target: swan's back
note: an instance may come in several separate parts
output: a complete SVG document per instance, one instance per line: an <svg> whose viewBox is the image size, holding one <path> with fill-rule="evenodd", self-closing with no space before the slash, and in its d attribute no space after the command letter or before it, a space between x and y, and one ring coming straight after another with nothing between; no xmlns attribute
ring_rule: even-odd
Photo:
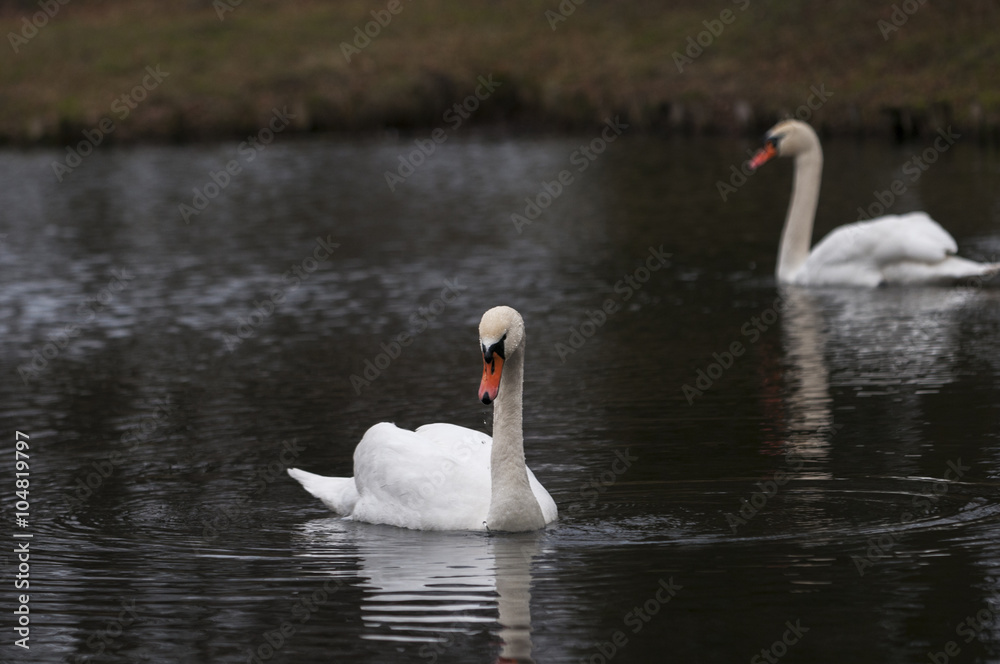
<svg viewBox="0 0 1000 664"><path fill-rule="evenodd" d="M449 424L426 425L414 431L401 429L390 423L379 423L369 429L356 449L354 457L355 479L360 497L351 516L357 520L425 530L483 530L490 503L490 477L489 466L491 438L483 433Z"/></svg>
<svg viewBox="0 0 1000 664"><path fill-rule="evenodd" d="M475 486L466 486L463 490L471 494L473 491L486 497L484 508L488 511L491 494L491 480L490 456L492 448L492 438L482 432L446 423L437 423L422 426L417 429L416 433L439 445L459 450L465 450L470 441L474 448L468 458L476 465ZM546 524L556 520L558 513L557 505L548 492L536 478L530 468L525 467L530 487L539 506ZM485 517L480 528L485 528ZM464 457L466 453L458 452ZM483 457L475 457L481 453ZM485 483L481 480L485 475Z"/></svg>
<svg viewBox="0 0 1000 664"><path fill-rule="evenodd" d="M906 275L912 273L924 279L934 276L934 270L940 270L942 279L965 276L952 274L952 265L945 262L957 252L957 244L952 236L924 212L914 212L907 214L886 216L842 226L833 230L814 247L795 279L796 283L811 285L840 285L877 286L883 283L906 280Z"/></svg>
<svg viewBox="0 0 1000 664"><path fill-rule="evenodd" d="M485 530L491 499L491 479L490 464L492 438L481 432L450 424L429 424L412 431L401 429L390 423L378 423L368 430L355 450L354 459L355 478L324 477L296 469L289 469L288 473L332 510L354 520L424 530ZM546 524L556 519L557 513L555 502L530 470L526 469L531 490L538 503Z"/></svg>

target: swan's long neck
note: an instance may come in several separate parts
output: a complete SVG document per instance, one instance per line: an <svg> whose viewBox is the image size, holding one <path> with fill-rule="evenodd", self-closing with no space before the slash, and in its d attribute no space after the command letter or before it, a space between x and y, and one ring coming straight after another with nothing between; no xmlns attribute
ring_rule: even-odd
<svg viewBox="0 0 1000 664"><path fill-rule="evenodd" d="M491 455L491 501L486 525L490 530L517 531L535 530L544 526L544 519L537 501L532 493L528 479L523 447L522 406L524 354L524 341L504 364L499 391L494 407L493 441Z"/></svg>
<svg viewBox="0 0 1000 664"><path fill-rule="evenodd" d="M796 157L793 184L793 191L781 237L776 275L779 282L790 282L806 260L810 250L814 220L819 194L822 172L823 158L822 151L817 141L814 146Z"/></svg>

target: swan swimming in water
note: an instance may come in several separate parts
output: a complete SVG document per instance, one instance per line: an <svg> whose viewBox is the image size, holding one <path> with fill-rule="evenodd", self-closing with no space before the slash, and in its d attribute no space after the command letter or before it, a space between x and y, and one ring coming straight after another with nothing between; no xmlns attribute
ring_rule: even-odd
<svg viewBox="0 0 1000 664"><path fill-rule="evenodd" d="M776 275L780 283L808 286L845 286L874 287L884 285L954 285L966 279L994 275L1000 268L1000 264L979 263L956 256L957 244L950 234L924 212L885 216L837 227L809 251L822 173L823 155L818 136L808 124L795 120L785 120L772 127L765 136L765 145L750 159L750 167L755 170L774 157L795 157L795 169L792 195L780 241Z"/></svg>
<svg viewBox="0 0 1000 664"><path fill-rule="evenodd" d="M410 432L385 422L374 425L366 432L354 453L354 478L325 477L293 468L287 472L330 509L353 520L421 530L462 530L529 531L541 528L557 518L557 506L526 465L523 451L522 398L525 334L523 320L516 310L502 305L484 313L479 328L484 367L479 396L484 404L494 404L494 438L475 430L449 424L428 424Z"/></svg>

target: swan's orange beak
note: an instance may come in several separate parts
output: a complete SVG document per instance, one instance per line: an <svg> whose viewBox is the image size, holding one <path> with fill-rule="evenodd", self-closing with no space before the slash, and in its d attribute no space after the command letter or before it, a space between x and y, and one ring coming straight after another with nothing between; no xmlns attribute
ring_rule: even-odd
<svg viewBox="0 0 1000 664"><path fill-rule="evenodd" d="M479 397L482 402L487 405L497 398L498 394L504 358L497 353L489 353L489 360L484 353L484 368L481 383L479 390Z"/></svg>
<svg viewBox="0 0 1000 664"><path fill-rule="evenodd" d="M775 144L769 141L765 145L765 146L756 152L749 162L750 167L755 170L774 157L777 156L777 150Z"/></svg>

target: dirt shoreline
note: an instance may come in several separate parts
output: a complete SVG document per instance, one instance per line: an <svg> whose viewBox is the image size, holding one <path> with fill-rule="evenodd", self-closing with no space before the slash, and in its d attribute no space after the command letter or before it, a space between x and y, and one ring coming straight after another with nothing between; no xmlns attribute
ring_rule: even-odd
<svg viewBox="0 0 1000 664"><path fill-rule="evenodd" d="M985 144L1000 146L1000 93L995 72L1000 68L1000 0L968 0L941 7L915 0L878 6L859 0L846 0L835 9L762 0L678 1L668 10L649 0L596 4L579 0L515 1L473 8L455 0L405 0L324 2L141 0L126 7L100 0L50 1L48 16L37 2L10 0L0 6L0 27L8 48L0 75L0 143L11 145L105 145L147 141L182 142L244 137L264 129L276 109L290 116L287 133L426 131L458 121L470 126L522 133L587 131L618 115L634 133L698 135L758 135L780 117L795 116L812 122L824 135L874 137L900 141L928 135L949 126Z"/></svg>

